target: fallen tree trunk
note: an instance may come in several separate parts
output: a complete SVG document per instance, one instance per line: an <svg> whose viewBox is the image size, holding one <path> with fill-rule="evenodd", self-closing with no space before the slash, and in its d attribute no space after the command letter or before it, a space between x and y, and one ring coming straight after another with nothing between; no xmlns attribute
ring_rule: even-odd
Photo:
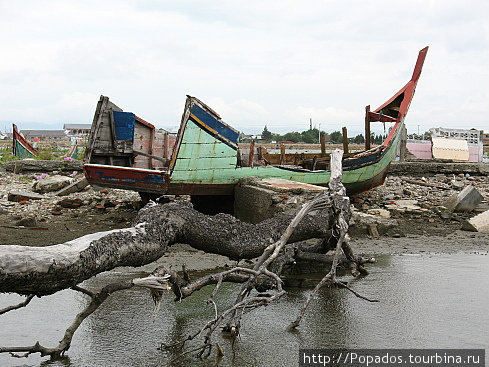
<svg viewBox="0 0 489 367"><path fill-rule="evenodd" d="M194 333L175 344L161 347L184 347L186 343L198 337L203 336L203 343L197 348L182 352L181 356L194 351L200 357L209 356L213 347L212 334L221 326L234 337L239 336L241 319L244 313L275 301L286 293L280 275L284 267L301 259L329 263L324 254L331 249L335 249L331 262L331 269L308 298L295 322L291 324L292 329L297 327L313 296L326 283L342 285L359 297L368 300L336 279L336 269L340 261L339 256L342 250L353 276L366 273L361 264L376 261L355 256L350 246L347 231L351 214L349 200L341 183L341 152L335 151L331 156L332 173L329 192L325 191L303 206L295 216L281 215L255 225L243 223L228 215L206 216L194 210L189 202L176 202L164 205L149 204L139 212L134 227L89 235L63 244L40 248L16 246L0 246L0 292L12 292L29 295L24 302L0 310L0 314L12 311L27 306L34 295L41 296L51 294L61 289L70 288L91 298L86 306L75 318L56 348L47 348L37 343L28 346L0 347L0 353L8 353L17 357L26 357L34 352L56 358L62 355L69 349L73 335L84 319L96 310L112 293L136 286L150 289L157 313L165 289L170 285L178 301L209 285L216 286L206 302L214 307L215 317ZM170 269L159 267L146 277L120 281L106 285L97 294L77 285L84 280L104 271L110 270L118 266L138 266L154 261L163 255L169 246L178 242L184 242L198 249L227 256L233 259L248 259L257 257L252 268L238 267L204 276L192 281L183 265L183 276ZM244 283L233 306L220 312L214 298L223 282ZM323 238L315 244L301 242L311 238Z"/></svg>
<svg viewBox="0 0 489 367"><path fill-rule="evenodd" d="M60 290L72 287L97 274L121 266L139 266L150 263L161 257L173 243L186 243L197 249L226 256L232 259L249 259L259 256L267 246L276 241L287 227L293 217L289 215L282 215L254 225L242 222L229 215L221 214L214 216L207 216L196 211L186 202L174 202L163 205L149 205L140 211L134 227L92 234L62 244L45 247L0 246L0 292L10 292L27 295L33 294L39 296L51 294ZM313 216L309 215L298 225L288 242L295 242L313 238L321 238L329 235L328 227L329 211L324 211Z"/></svg>

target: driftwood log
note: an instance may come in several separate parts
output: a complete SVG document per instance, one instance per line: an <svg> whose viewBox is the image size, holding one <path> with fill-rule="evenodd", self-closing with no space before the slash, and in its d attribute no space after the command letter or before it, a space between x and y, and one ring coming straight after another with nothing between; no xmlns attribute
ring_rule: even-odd
<svg viewBox="0 0 489 367"><path fill-rule="evenodd" d="M216 285L208 301L214 307L215 317L189 337L170 347L184 347L186 342L201 336L204 342L193 350L200 356L208 356L212 348L212 335L220 325L233 336L239 335L241 317L244 313L277 300L285 293L280 276L285 265L304 259L321 263L331 268L328 273L311 294L292 327L297 327L314 293L328 283L337 283L347 288L358 296L368 300L335 279L341 251L345 256L345 260L354 276L366 273L363 263L375 261L355 256L350 246L347 231L351 214L349 200L341 183L341 151L334 151L331 157L332 176L329 188L305 205L295 216L281 215L257 224L244 223L227 214L209 216L196 212L188 202L174 202L162 205L150 203L139 212L133 227L88 235L62 244L39 248L19 246L0 246L0 293L12 292L27 296L25 302L0 310L0 315L28 305L33 296L44 296L69 288L85 294L90 300L85 308L76 317L57 347L47 348L38 344L21 347L0 347L0 353L8 352L16 356L37 353L54 357L62 355L69 349L73 335L84 319L92 313L114 292L137 286L150 289L157 311L165 289L170 285L176 300L191 296L194 292L208 285ZM174 243L186 243L197 249L227 256L232 259L255 259L252 268L236 267L191 281L184 267L182 274L161 266L146 277L109 284L95 294L79 286L83 281L103 272L122 266L140 266L158 260ZM219 312L214 297L223 282L235 282L243 284L232 308ZM301 242L312 238L319 239L315 244ZM325 255L330 249L335 249L332 256Z"/></svg>

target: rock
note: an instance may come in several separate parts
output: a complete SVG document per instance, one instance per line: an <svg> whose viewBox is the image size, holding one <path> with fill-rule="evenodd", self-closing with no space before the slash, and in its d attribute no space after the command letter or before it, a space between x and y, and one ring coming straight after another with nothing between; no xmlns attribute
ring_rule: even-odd
<svg viewBox="0 0 489 367"><path fill-rule="evenodd" d="M357 211L352 212L352 217L349 224L351 233L355 233L359 235L363 235L366 233L372 236L371 231L373 231L372 226L375 226L378 235L385 234L399 226L396 220L383 217L379 215L373 215Z"/></svg>
<svg viewBox="0 0 489 367"><path fill-rule="evenodd" d="M489 210L486 211L471 218L470 219L463 222L462 227L463 230L478 232L489 233Z"/></svg>
<svg viewBox="0 0 489 367"><path fill-rule="evenodd" d="M71 184L71 178L63 176L55 175L57 176L52 176L40 179L34 183L33 188L34 192L45 193L50 192L57 191Z"/></svg>
<svg viewBox="0 0 489 367"><path fill-rule="evenodd" d="M469 212L474 210L482 201L483 197L474 187L469 185L463 189L460 193L453 195L447 199L443 205L450 211L461 212Z"/></svg>
<svg viewBox="0 0 489 367"><path fill-rule="evenodd" d="M369 235L374 238L378 238L379 237L379 233L376 224L370 223L367 227Z"/></svg>
<svg viewBox="0 0 489 367"><path fill-rule="evenodd" d="M385 209L379 209L381 208L377 209L369 209L366 214L377 215L383 218L390 218L391 215L389 211Z"/></svg>
<svg viewBox="0 0 489 367"><path fill-rule="evenodd" d="M26 217L28 218L24 218L18 221L15 225L19 226L28 227L37 227L38 225L36 218L32 217Z"/></svg>
<svg viewBox="0 0 489 367"><path fill-rule="evenodd" d="M396 209L402 211L422 211L427 209L425 209L420 207L417 200L396 200L395 202L389 205L386 205L386 208L391 209Z"/></svg>
<svg viewBox="0 0 489 367"><path fill-rule="evenodd" d="M464 187L465 185L466 184L462 181L459 181L454 179L454 180L451 181L451 183L452 187L460 189Z"/></svg>

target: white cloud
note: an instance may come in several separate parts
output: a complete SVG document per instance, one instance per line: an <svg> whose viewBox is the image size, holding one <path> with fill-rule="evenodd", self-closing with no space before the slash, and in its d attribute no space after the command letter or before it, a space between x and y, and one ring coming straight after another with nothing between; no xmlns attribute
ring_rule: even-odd
<svg viewBox="0 0 489 367"><path fill-rule="evenodd" d="M0 0L0 43L3 47L0 62L0 120L52 122L90 122L100 93L108 95L121 107L161 126L173 126L179 123L186 94L194 95L210 105L228 122L240 130L261 130L265 124L272 130L307 128L310 116L318 123L362 125L364 106L368 104L377 107L393 94L410 78L418 50L427 45L431 46L408 119L414 126L436 124L454 127L488 122L486 115L489 54L489 28L486 18L489 11L489 3L482 1L370 1L358 2L317 0L272 2L252 0L246 2L228 1L199 2L195 1L85 1L73 2L44 0L36 2Z"/></svg>

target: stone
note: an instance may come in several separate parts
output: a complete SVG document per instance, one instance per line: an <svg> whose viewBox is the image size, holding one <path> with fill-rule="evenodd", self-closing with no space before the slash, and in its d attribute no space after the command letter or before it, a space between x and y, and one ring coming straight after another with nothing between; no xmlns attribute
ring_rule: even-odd
<svg viewBox="0 0 489 367"><path fill-rule="evenodd" d="M390 218L391 215L389 211L385 209L379 209L381 208L377 209L369 209L366 214L377 215L383 218Z"/></svg>
<svg viewBox="0 0 489 367"><path fill-rule="evenodd" d="M40 179L34 183L33 188L34 191L40 193L44 193L58 191L63 188L71 184L71 178L63 176L55 175L57 176L52 176Z"/></svg>
<svg viewBox="0 0 489 367"><path fill-rule="evenodd" d="M16 222L17 227L18 226L29 227L37 227L38 225L36 218L32 217L26 217L28 218L24 218Z"/></svg>
<svg viewBox="0 0 489 367"><path fill-rule="evenodd" d="M462 225L462 229L465 230L469 231L478 232L489 233L489 210L486 211L475 216L469 219L470 220L465 220Z"/></svg>
<svg viewBox="0 0 489 367"><path fill-rule="evenodd" d="M376 231L377 235L381 235L389 233L396 229L398 225L397 221L393 219L389 219L384 217L380 215L374 215L365 213L358 211L353 211L351 220L349 224L350 226L349 230L350 234L362 236L369 233L373 238L372 231ZM372 228L375 227L375 230Z"/></svg>
<svg viewBox="0 0 489 367"><path fill-rule="evenodd" d="M453 195L447 199L443 205L450 211L461 212L470 212L474 210L483 200L483 196L473 186L469 185L464 188L460 193Z"/></svg>
<svg viewBox="0 0 489 367"><path fill-rule="evenodd" d="M367 227L369 235L374 238L378 238L379 237L379 233L376 224L370 223Z"/></svg>
<svg viewBox="0 0 489 367"><path fill-rule="evenodd" d="M426 209L420 207L417 200L396 200L396 201L389 205L384 206L389 209L396 209L402 211L425 211Z"/></svg>
<svg viewBox="0 0 489 367"><path fill-rule="evenodd" d="M451 182L452 187L456 188L461 189L465 186L465 183L463 181L453 180Z"/></svg>

